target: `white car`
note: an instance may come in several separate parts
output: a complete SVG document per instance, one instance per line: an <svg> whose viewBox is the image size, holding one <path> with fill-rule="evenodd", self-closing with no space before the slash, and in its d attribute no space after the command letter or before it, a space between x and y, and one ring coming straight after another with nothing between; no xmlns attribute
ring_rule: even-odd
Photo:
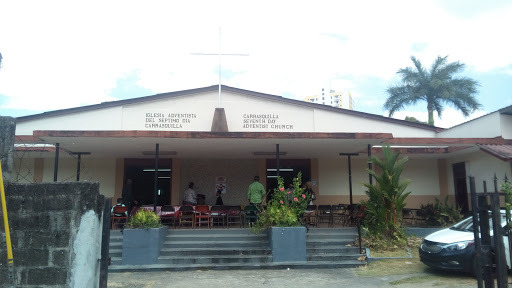
<svg viewBox="0 0 512 288"><path fill-rule="evenodd" d="M449 228L444 229L431 234L425 237L419 249L420 260L428 266L437 269L456 271L461 271L474 273L476 266L473 225L472 217L469 217ZM503 236L505 249L505 253L508 267L510 267L510 258L508 240L508 235ZM506 218L505 211L501 210L502 227L506 227ZM492 237L492 220L490 215L491 235Z"/></svg>

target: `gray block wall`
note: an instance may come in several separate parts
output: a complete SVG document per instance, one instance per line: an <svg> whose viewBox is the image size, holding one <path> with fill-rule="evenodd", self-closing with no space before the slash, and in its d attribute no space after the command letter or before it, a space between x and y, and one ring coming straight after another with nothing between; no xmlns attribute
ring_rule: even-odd
<svg viewBox="0 0 512 288"><path fill-rule="evenodd" d="M1 163L3 178L5 185L10 179L10 174L12 169L13 163L12 153L14 148L14 139L16 124L14 117L0 117L0 155Z"/></svg>
<svg viewBox="0 0 512 288"><path fill-rule="evenodd" d="M102 226L102 218L104 202L104 196L99 194L99 184L95 182L72 182L74 183L10 184L5 189L14 263L14 283L19 287L98 287L100 270ZM7 253L4 245L0 249L0 287L8 287ZM0 235L4 230L3 218L0 212Z"/></svg>

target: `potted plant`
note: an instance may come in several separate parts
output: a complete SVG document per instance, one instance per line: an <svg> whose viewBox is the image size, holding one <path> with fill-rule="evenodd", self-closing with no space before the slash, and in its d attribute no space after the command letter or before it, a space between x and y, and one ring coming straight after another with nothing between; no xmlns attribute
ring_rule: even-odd
<svg viewBox="0 0 512 288"><path fill-rule="evenodd" d="M260 214L256 226L256 230L259 230L268 228L270 246L272 253L274 262L306 261L306 236L307 228L302 225L302 219L307 207L311 200L311 195L304 192L304 188L301 185L301 172L293 180L293 189L284 189L284 179L278 176L278 186L275 190L272 198Z"/></svg>
<svg viewBox="0 0 512 288"><path fill-rule="evenodd" d="M122 265L139 265L156 264L163 244L167 228L161 224L159 215L153 211L140 209L130 219L126 224L123 233L122 260Z"/></svg>

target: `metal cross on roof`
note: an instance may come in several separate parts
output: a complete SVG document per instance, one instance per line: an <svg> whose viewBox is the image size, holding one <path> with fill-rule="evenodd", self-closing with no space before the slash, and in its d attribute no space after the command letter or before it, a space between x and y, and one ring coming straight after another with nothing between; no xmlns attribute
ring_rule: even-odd
<svg viewBox="0 0 512 288"><path fill-rule="evenodd" d="M221 108L221 76L222 78L221 71L221 56L249 56L249 54L225 54L221 53L221 27L219 27L219 48L218 53L190 53L193 55L218 55L219 62L218 64L219 82L218 86L219 90L218 99L218 108Z"/></svg>

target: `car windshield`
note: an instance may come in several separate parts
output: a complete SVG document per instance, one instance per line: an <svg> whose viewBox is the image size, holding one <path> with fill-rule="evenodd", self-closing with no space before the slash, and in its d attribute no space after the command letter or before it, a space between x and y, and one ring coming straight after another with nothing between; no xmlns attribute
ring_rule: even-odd
<svg viewBox="0 0 512 288"><path fill-rule="evenodd" d="M473 232L473 221L472 217L469 217L451 227L450 229L454 230L461 231ZM502 225L503 228L506 224L506 216L503 212L501 215ZM492 232L492 226L492 218L490 214L489 217L489 225Z"/></svg>

